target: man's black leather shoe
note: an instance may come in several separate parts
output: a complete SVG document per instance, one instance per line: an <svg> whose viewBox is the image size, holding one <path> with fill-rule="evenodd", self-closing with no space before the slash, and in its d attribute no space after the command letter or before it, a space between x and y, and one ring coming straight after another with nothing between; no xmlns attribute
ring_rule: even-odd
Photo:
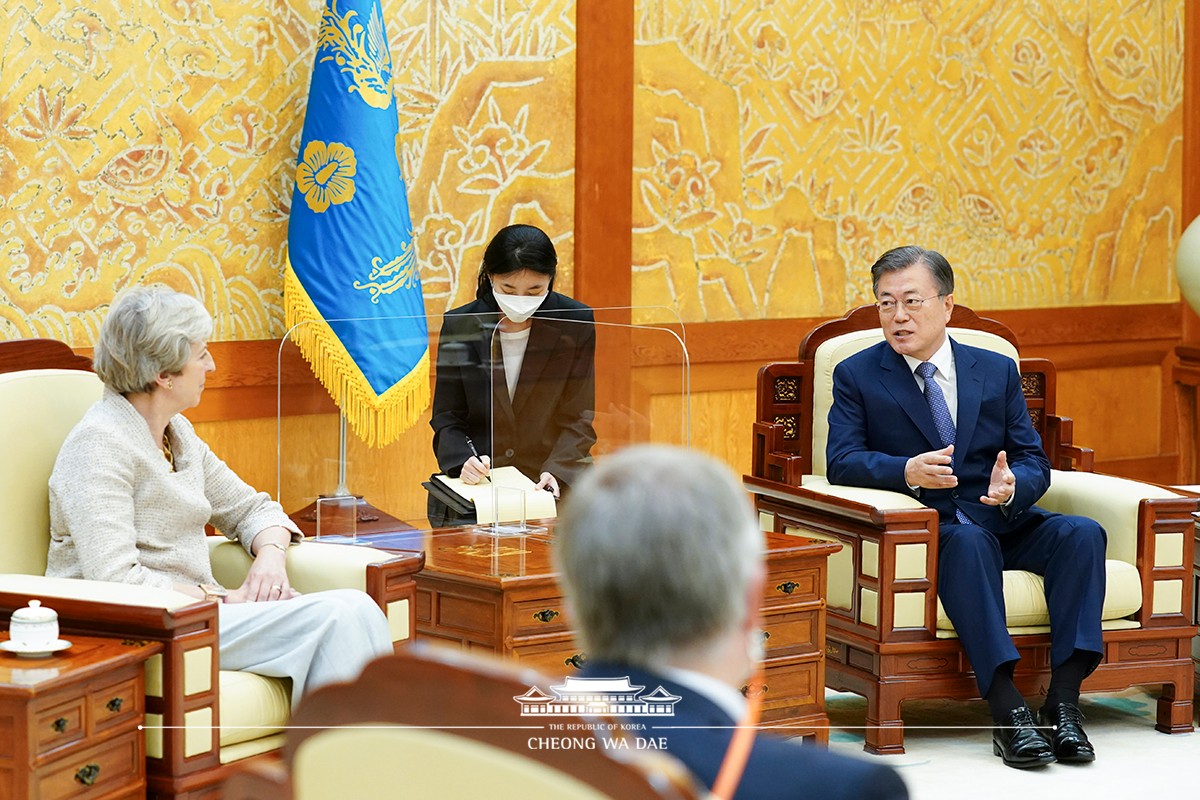
<svg viewBox="0 0 1200 800"><path fill-rule="evenodd" d="M993 727L993 752L1002 758L1006 766L1022 769L1042 766L1055 761L1055 754L1049 741L1036 724L1031 710L1024 705L1008 713L1003 725Z"/></svg>
<svg viewBox="0 0 1200 800"><path fill-rule="evenodd" d="M1095 761L1095 751L1084 730L1082 724L1084 718L1079 708L1071 703L1062 703L1053 707L1043 706L1038 715L1039 723L1046 728L1053 728L1051 739L1054 753L1058 761L1072 763L1083 763Z"/></svg>

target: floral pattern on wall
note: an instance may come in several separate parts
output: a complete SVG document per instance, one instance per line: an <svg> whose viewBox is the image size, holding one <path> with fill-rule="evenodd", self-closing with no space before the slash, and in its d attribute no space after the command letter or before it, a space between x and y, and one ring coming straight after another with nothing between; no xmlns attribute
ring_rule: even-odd
<svg viewBox="0 0 1200 800"><path fill-rule="evenodd" d="M116 0L9 0L0 15L0 338L44 336L90 346L113 295L130 284L158 281L197 295L215 315L217 340L266 338L283 334L281 271L298 149L322 0L185 0L133 4ZM407 182L429 312L438 313L471 297L482 247L495 230L513 220L542 224L558 243L566 287L571 286L574 137L573 106L574 3L570 0L383 0L401 128L396 147Z"/></svg>
<svg viewBox="0 0 1200 800"><path fill-rule="evenodd" d="M865 269L884 248L914 241L944 252L957 269L959 301L984 309L1174 301L1178 296L1171 270L1180 201L1183 0L1097 0L955 3L939 0L636 0L633 303L674 306L687 322L833 315L870 298ZM113 294L133 282L160 281L197 294L215 314L218 339L255 339L282 334L281 281L287 222L320 0L179 0L145 3L10 0L0 16L0 337L49 336L89 346ZM471 298L483 246L498 227L520 220L545 227L559 248L562 289L573 285L575 6L573 0L384 0L400 126L396 149L406 178L428 311L437 314Z"/></svg>
<svg viewBox="0 0 1200 800"><path fill-rule="evenodd" d="M1178 296L1170 267L1179 225L1182 124L1183 4L1180 0L1111 0L953 3L942 0L637 0L635 66L634 305L656 305L670 296L687 322L838 315L851 306L871 300L867 268L882 251L899 244L919 243L946 254L957 272L956 298L977 308L1016 308L1174 301ZM648 311L642 320L666 318Z"/></svg>

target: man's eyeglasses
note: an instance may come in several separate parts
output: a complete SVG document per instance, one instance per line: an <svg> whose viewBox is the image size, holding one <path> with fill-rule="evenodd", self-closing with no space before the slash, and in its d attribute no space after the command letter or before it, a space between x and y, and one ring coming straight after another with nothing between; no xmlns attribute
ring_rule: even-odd
<svg viewBox="0 0 1200 800"><path fill-rule="evenodd" d="M876 302L875 304L881 314L888 315L894 314L901 304L907 312L914 313L920 310L927 301L944 297L944 294L938 294L933 296L922 298L907 297L900 301L891 299L887 299Z"/></svg>

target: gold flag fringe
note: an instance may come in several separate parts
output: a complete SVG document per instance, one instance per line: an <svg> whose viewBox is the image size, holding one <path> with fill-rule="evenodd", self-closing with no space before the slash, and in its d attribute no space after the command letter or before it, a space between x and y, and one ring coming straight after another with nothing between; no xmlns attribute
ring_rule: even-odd
<svg viewBox="0 0 1200 800"><path fill-rule="evenodd" d="M294 271L289 259L284 270L285 315L291 338L297 345L316 376L345 416L353 432L370 447L383 447L393 442L416 422L430 403L429 366L428 348L411 372L381 395L377 395L358 366L316 308Z"/></svg>

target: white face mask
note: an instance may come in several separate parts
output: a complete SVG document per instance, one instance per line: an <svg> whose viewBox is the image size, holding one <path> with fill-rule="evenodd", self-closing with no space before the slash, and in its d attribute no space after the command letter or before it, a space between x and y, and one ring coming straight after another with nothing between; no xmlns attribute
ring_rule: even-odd
<svg viewBox="0 0 1200 800"><path fill-rule="evenodd" d="M548 296L548 292L540 295L515 295L507 294L493 288L493 294L500 309L508 319L515 323L521 323L530 318Z"/></svg>

